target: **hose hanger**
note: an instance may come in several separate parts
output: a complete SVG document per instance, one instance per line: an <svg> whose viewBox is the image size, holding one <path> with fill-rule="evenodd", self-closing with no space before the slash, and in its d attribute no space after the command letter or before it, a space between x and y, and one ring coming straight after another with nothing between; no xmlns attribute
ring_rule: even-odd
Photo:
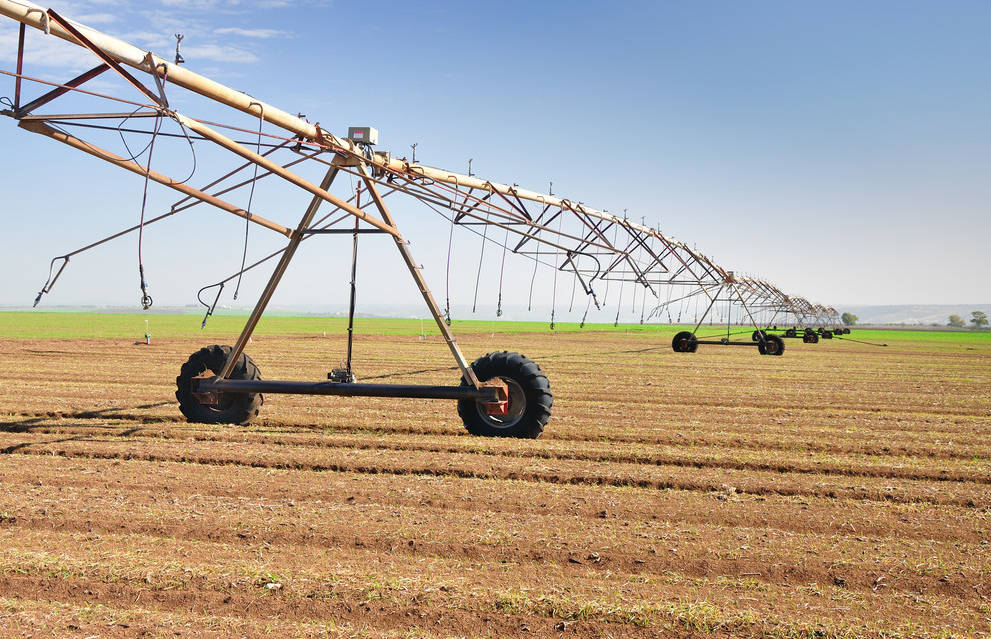
<svg viewBox="0 0 991 639"><path fill-rule="evenodd" d="M43 295L49 293L69 263L70 257L69 255L55 257L51 260L49 274L48 278L34 300L33 307L37 307L42 299ZM57 272L53 274L55 263L61 259L62 262Z"/></svg>
<svg viewBox="0 0 991 639"><path fill-rule="evenodd" d="M551 317L550 322L550 329L555 330L555 319L557 290L557 284L559 268L559 253L555 253L555 263L553 280L552 291ZM560 236L563 220L563 215L559 215L559 221L558 233Z"/></svg>
<svg viewBox="0 0 991 639"><path fill-rule="evenodd" d="M450 276L453 246L453 242L455 222L455 218L452 214L449 232L449 240L447 252L446 267L445 299L444 320L447 326L452 325L452 320L450 310ZM455 181L456 188L459 188L458 179L456 175L447 176Z"/></svg>

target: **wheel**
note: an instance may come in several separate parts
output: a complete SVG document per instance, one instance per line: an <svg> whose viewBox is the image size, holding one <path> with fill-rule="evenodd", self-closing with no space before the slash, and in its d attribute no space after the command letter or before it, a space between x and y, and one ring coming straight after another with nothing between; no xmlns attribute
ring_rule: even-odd
<svg viewBox="0 0 991 639"><path fill-rule="evenodd" d="M849 334L851 333L851 329L849 328L844 328L843 330L843 334Z"/></svg>
<svg viewBox="0 0 991 639"><path fill-rule="evenodd" d="M829 330L824 330L821 335L823 339L832 339L833 337L833 332Z"/></svg>
<svg viewBox="0 0 991 639"><path fill-rule="evenodd" d="M784 336L788 338L795 338L797 337L797 333L795 329L791 328L786 330Z"/></svg>
<svg viewBox="0 0 991 639"><path fill-rule="evenodd" d="M813 332L810 336L810 342L814 344L819 343L820 339L819 335Z"/></svg>
<svg viewBox="0 0 991 639"><path fill-rule="evenodd" d="M504 415L490 415L481 403L473 399L464 399L458 401L458 412L468 432L474 435L525 438L535 439L539 437L550 418L553 399L548 380L538 365L521 354L503 351L479 357L471 366L479 380L484 382L498 377L507 383L509 394L508 412ZM461 386L466 386L470 383L462 378Z"/></svg>
<svg viewBox="0 0 991 639"><path fill-rule="evenodd" d="M180 411L192 423L214 423L245 424L258 415L263 402L263 395L259 393L219 393L217 405L204 404L192 391L192 379L216 376L222 371L231 347L224 345L213 345L201 349L192 355L182 367L176 380L177 388L175 395L179 403ZM250 357L242 353L230 376L231 379L246 380L261 380L260 372Z"/></svg>
<svg viewBox="0 0 991 639"><path fill-rule="evenodd" d="M697 351L698 345L697 339L693 333L687 331L683 331L676 334L672 341L672 347L675 352L693 352Z"/></svg>
<svg viewBox="0 0 991 639"><path fill-rule="evenodd" d="M768 335L763 342L758 343L758 349L761 355L775 355L779 356L783 354L785 345L783 340L779 336L773 335Z"/></svg>
<svg viewBox="0 0 991 639"><path fill-rule="evenodd" d="M805 343L812 343L811 335L808 333L804 333L802 339L804 344Z"/></svg>

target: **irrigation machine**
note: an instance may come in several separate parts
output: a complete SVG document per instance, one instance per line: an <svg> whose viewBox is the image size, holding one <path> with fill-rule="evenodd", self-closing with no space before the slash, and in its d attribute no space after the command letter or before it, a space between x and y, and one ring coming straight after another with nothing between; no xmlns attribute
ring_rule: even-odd
<svg viewBox="0 0 991 639"><path fill-rule="evenodd" d="M434 297L386 200L409 197L436 213L450 229L466 229L481 238L477 282L482 277L486 244L493 247L488 259L499 264L485 275L500 285L496 315L502 315L504 267L509 254L552 269L555 306L559 276L571 279L573 308L576 288L585 295L584 323L592 306L604 306L612 282L618 315L625 284L633 288L633 309L639 293L641 323L651 301L651 319L678 307L678 323L689 300L705 308L694 330L676 334L672 346L677 352L694 352L700 344L756 346L762 354L781 355L785 347L781 337L761 327L755 314L792 315L797 326L835 322L836 311L787 296L765 281L735 276L696 250L650 227L567 198L490 181L477 176L435 168L376 149L376 129L352 126L342 138L299 115L294 115L189 70L178 51L170 61L27 1L0 0L0 14L20 23L15 71L0 71L14 80L13 98L6 98L2 114L15 120L21 129L50 139L138 175L145 183L140 222L52 260L48 277L34 304L50 291L74 256L129 234L142 235L146 227L204 204L244 220L246 225L284 236L284 246L199 292L209 318L227 286L247 272L269 263L271 274L233 346L210 345L192 354L179 371L176 394L181 412L192 422L245 423L258 414L264 393L442 399L455 400L467 431L477 435L538 437L549 420L553 399L547 378L536 363L517 353L492 352L468 364L450 328L450 298L442 309ZM302 242L328 236L351 240L351 289L346 360L322 381L264 380L244 349ZM381 235L392 241L461 372L460 384L446 386L357 382L352 367L355 308L355 270L361 235ZM234 165L196 186L153 169L155 144L166 138L211 146L226 153ZM60 84L24 73L31 54L24 42L28 27L90 51L94 67ZM231 196L266 179L306 194L310 201L295 223L282 224L248 206L233 204ZM754 328L751 340L698 338L696 334L706 317L722 306ZM251 128L179 113L174 95L187 91L207 99L213 107L255 118ZM107 132L143 137L147 142L139 153L118 154L82 136ZM144 207L150 182L175 190L181 198L154 216ZM100 106L94 110L42 113L66 94ZM106 73L121 77L122 96L86 89L87 83ZM152 302L139 258L141 302L146 309ZM47 92L26 100L23 88L47 84ZM318 182L304 178L303 169L316 167L323 176ZM342 195L348 181L358 186Z"/></svg>

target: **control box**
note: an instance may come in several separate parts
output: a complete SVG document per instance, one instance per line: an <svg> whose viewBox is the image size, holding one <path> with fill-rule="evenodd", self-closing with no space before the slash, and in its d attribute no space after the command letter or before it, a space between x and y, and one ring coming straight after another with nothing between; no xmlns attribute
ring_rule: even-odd
<svg viewBox="0 0 991 639"><path fill-rule="evenodd" d="M373 146L378 143L378 130L372 127L355 127L353 126L348 128L347 138L358 144Z"/></svg>

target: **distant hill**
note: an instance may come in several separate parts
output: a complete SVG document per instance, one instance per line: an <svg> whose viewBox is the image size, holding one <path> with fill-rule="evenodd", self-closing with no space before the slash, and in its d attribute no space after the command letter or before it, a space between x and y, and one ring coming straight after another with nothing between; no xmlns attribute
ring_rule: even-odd
<svg viewBox="0 0 991 639"><path fill-rule="evenodd" d="M840 312L849 312L858 316L860 324L865 324L946 325L950 315L955 314L969 322L971 312L977 310L984 311L991 318L991 304L960 304L956 305L914 305L838 306L834 307Z"/></svg>

